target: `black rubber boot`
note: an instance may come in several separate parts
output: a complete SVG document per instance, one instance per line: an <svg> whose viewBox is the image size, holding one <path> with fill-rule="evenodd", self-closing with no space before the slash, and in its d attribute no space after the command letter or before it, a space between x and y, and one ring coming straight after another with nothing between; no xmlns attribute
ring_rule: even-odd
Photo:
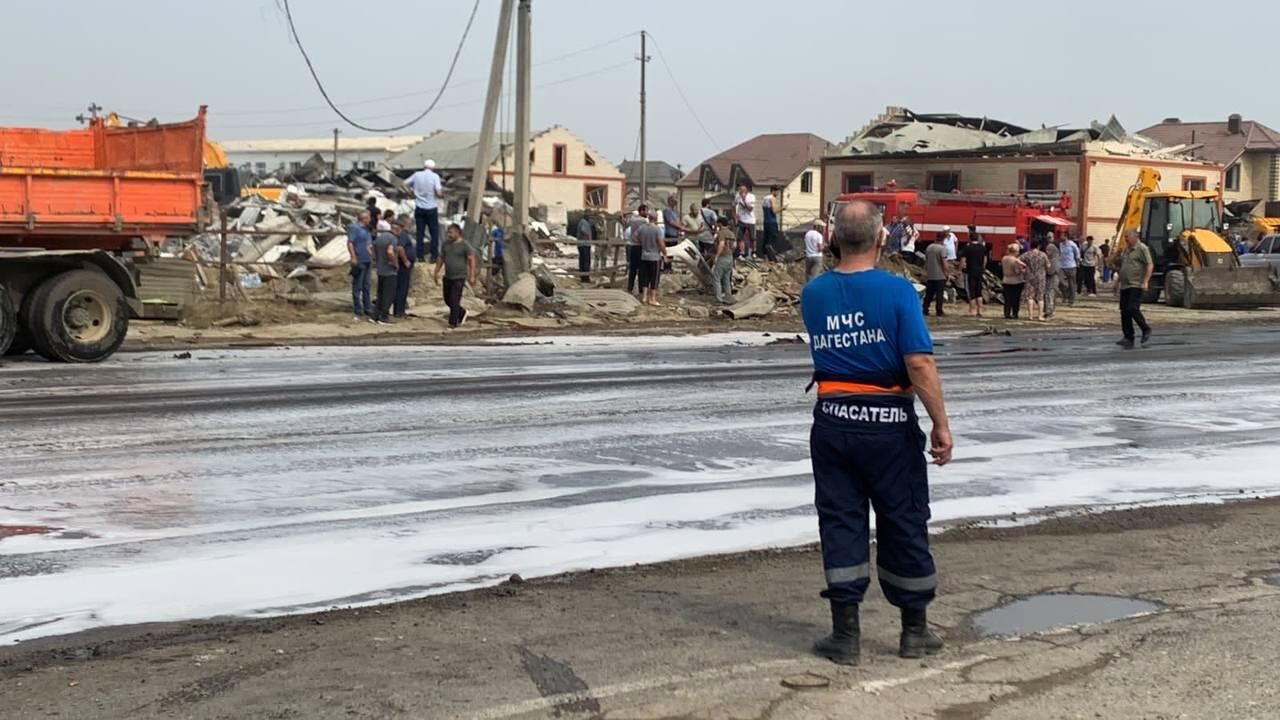
<svg viewBox="0 0 1280 720"><path fill-rule="evenodd" d="M940 652L944 645L942 639L932 632L928 627L926 609L901 608L902 628L899 655L903 658L920 658Z"/></svg>
<svg viewBox="0 0 1280 720"><path fill-rule="evenodd" d="M844 665L857 665L860 660L860 628L858 604L844 604L833 601L830 603L833 629L831 634L816 642L813 647L814 654L828 659L837 664Z"/></svg>

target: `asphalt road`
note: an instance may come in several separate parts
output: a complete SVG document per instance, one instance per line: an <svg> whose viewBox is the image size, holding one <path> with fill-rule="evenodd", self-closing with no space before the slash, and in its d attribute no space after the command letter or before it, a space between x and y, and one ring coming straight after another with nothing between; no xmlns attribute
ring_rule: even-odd
<svg viewBox="0 0 1280 720"><path fill-rule="evenodd" d="M295 612L393 600L492 584L516 572L526 576L808 542L816 539L806 441L812 397L804 394L809 365L804 345L759 346L767 338L591 339L529 346L328 348L196 352L184 360L166 353L124 354L99 367L69 367L26 361L0 365L0 640L11 641L120 623ZM1019 514L1051 506L1150 502L1280 492L1280 444L1280 330L1265 327L1198 328L1160 336L1148 348L1124 352L1098 333L939 340L938 352L957 436L957 461L931 477L935 520Z"/></svg>

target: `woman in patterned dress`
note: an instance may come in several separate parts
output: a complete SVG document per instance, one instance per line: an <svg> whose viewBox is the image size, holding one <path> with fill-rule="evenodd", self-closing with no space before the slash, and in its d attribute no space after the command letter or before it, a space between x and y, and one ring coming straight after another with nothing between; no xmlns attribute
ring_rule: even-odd
<svg viewBox="0 0 1280 720"><path fill-rule="evenodd" d="M1043 301L1048 269L1050 261L1044 250L1046 242L1042 239L1035 247L1020 258L1027 269L1024 274L1025 284L1024 295L1027 299L1029 318L1036 321L1043 321Z"/></svg>

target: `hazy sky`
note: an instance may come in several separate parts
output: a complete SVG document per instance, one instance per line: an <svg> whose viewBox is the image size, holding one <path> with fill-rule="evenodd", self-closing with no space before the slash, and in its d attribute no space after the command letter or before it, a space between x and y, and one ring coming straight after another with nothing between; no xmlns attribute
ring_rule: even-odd
<svg viewBox="0 0 1280 720"><path fill-rule="evenodd" d="M650 46L648 156L688 167L719 150L763 132L810 131L837 142L888 105L904 105L917 111L983 114L1028 126L1086 123L1115 113L1130 130L1169 116L1213 121L1234 112L1280 128L1280 97L1262 90L1276 63L1271 45L1249 35L1247 28L1274 28L1280 19L1280 2L1261 0L1210 3L1082 0L1061 3L919 0L879 3L850 0L791 0L765 3L737 0L534 0L534 128L564 124L614 161L634 157L638 130L638 36L622 37L646 28L657 43ZM322 136L343 125L323 104L289 35L277 0L45 0L5 4L0 59L0 124L69 127L90 102L139 118L182 119L208 104L213 138ZM472 2L465 0L291 0L299 32L332 96L366 124L392 125L406 121L425 108L443 78ZM406 133L478 129L499 0L483 0L452 85L438 109ZM703 132L681 99L662 57L710 134ZM1188 61L1178 62L1178 47L1187 46Z"/></svg>

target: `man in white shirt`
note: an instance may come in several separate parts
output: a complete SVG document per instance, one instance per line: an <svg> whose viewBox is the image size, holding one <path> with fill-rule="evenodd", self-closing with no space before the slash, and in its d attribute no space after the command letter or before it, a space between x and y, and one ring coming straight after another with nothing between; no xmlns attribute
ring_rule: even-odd
<svg viewBox="0 0 1280 720"><path fill-rule="evenodd" d="M427 249L423 235L430 234L430 260L433 264L438 260L439 246L438 202L444 196L440 177L434 172L435 162L429 159L424 162L424 169L416 172L407 179L406 184L413 190L415 197L416 250L419 262L427 257Z"/></svg>
<svg viewBox="0 0 1280 720"><path fill-rule="evenodd" d="M823 220L819 219L814 222L813 228L804 235L805 249L805 267L807 279L812 279L823 273L825 241L823 231L826 226Z"/></svg>
<svg viewBox="0 0 1280 720"><path fill-rule="evenodd" d="M958 239L949 226L945 226L942 232L942 241L945 252L945 260L949 262L955 262L957 259Z"/></svg>
<svg viewBox="0 0 1280 720"><path fill-rule="evenodd" d="M738 224L738 255L752 258L755 254L755 217L754 213L756 200L754 194L750 193L745 183L740 183L737 187L737 192L734 199L734 210L735 218Z"/></svg>

